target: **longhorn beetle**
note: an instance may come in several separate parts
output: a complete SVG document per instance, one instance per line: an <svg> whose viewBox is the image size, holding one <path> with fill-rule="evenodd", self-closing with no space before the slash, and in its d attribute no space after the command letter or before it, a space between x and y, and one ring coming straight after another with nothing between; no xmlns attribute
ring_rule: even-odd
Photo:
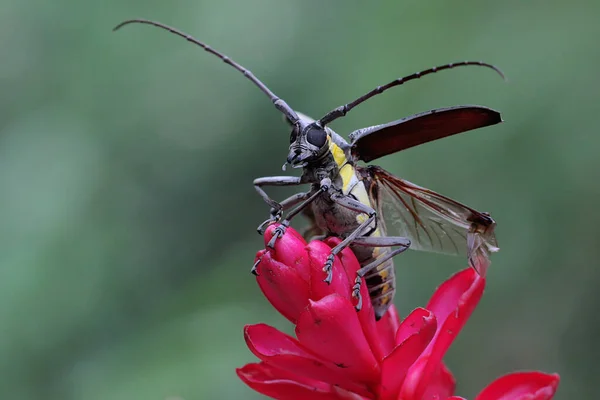
<svg viewBox="0 0 600 400"><path fill-rule="evenodd" d="M349 103L334 109L318 120L314 120L294 110L248 70L225 55L185 33L161 23L143 19L134 19L121 22L114 30L133 23L147 24L166 30L199 46L243 74L267 96L292 127L289 151L284 167L302 168L302 177L282 176L261 177L254 180L255 189L271 209L269 218L257 228L261 235L270 224L279 223L268 246L272 247L283 234L293 218L301 212L312 223L305 233L306 239L335 235L343 240L333 248L323 268L325 281L331 283L334 256L349 245L361 264L352 291L358 311L363 306L360 291L361 279L365 278L376 319L380 319L391 304L395 291L393 257L409 248L413 249L454 254L466 253L470 265L483 275L489 265L489 253L498 251L494 230L496 223L488 213L479 212L449 198L401 179L374 165L358 166L359 161L367 162L421 144L474 129L489 126L502 122L499 112L483 106L468 105L436 109L407 117L385 124L359 129L349 134L349 143L327 126L367 100L391 88L442 70L471 65L490 68L504 78L503 73L496 67L485 62L463 61L431 68L397 79L378 87ZM310 189L292 196L280 202L274 200L263 190L264 186L293 186L308 184ZM251 270L255 274L258 261ZM290 210L283 220L283 213Z"/></svg>

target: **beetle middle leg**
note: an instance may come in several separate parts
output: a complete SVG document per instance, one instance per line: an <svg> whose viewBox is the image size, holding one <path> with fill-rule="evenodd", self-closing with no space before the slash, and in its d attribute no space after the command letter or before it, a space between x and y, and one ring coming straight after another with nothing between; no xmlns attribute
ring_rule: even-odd
<svg viewBox="0 0 600 400"><path fill-rule="evenodd" d="M376 224L376 212L373 208L358 201L348 196L337 194L331 196L331 200L332 200L339 205L351 210L367 215L367 218L339 244L332 249L324 265L323 270L327 275L324 281L329 284L332 279L332 267L336 255L349 245L357 238L363 235L366 228L375 221Z"/></svg>
<svg viewBox="0 0 600 400"><path fill-rule="evenodd" d="M373 221L377 222L376 218L377 214L374 209L348 196L336 195L330 198L339 205L354 211L366 214L367 218L351 233L341 242L331 250L324 267L324 271L327 275L324 282L330 283L332 278L332 268L335 256L345 248L351 244L371 247L391 247L400 246L399 248L392 251L358 270L354 285L352 289L352 294L357 300L357 304L355 307L358 312L362 307L362 298L360 294L360 288L362 279L367 273L391 258L409 248L411 242L408 238L400 237L378 237L364 236L364 230L368 228Z"/></svg>

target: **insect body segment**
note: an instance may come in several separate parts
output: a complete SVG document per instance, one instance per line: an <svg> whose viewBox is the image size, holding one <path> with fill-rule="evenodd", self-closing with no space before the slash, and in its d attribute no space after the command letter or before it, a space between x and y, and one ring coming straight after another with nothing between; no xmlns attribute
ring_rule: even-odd
<svg viewBox="0 0 600 400"><path fill-rule="evenodd" d="M364 277L377 319L382 317L392 302L395 291L395 277L392 257L410 248L420 250L466 255L469 264L483 275L489 263L489 254L498 250L494 233L495 221L486 213L482 213L449 198L401 179L376 166L361 167L359 161L367 162L417 145L471 130L493 125L502 121L499 112L485 107L471 105L436 109L388 123L357 130L349 135L350 143L333 131L327 125L369 99L391 88L436 72L469 65L490 68L503 76L499 69L490 64L476 61L464 61L427 69L389 82L342 106L335 108L319 120L314 120L294 110L248 70L228 57L185 33L160 23L147 20L138 19L122 22L114 30L131 23L148 24L171 32L199 46L240 72L262 91L285 117L292 127L288 154L284 165L302 169L302 176L273 176L254 179L254 187L263 200L270 206L270 217L257 228L263 234L268 225L280 221L268 246L273 246L298 214L303 214L311 223L304 235L308 239L318 236L338 236L343 240L333 248L324 266L324 280L329 283L332 278L331 270L335 255L350 245L360 264L351 294L356 298L356 309L361 310L360 286ZM309 185L309 190L295 194L280 202L274 200L263 190L267 186L293 186Z"/></svg>
<svg viewBox="0 0 600 400"><path fill-rule="evenodd" d="M351 194L352 189L360 182L356 176L353 166L349 163L343 150L328 137L329 150L339 170L339 174L342 180L342 190L345 195ZM364 201L362 202L368 205L368 202Z"/></svg>

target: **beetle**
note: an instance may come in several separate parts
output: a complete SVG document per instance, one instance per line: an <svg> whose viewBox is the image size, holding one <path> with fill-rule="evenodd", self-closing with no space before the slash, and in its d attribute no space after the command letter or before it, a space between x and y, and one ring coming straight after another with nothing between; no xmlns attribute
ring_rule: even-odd
<svg viewBox="0 0 600 400"><path fill-rule="evenodd" d="M112 30L134 23L147 24L166 30L199 46L240 72L262 91L283 115L292 128L288 154L283 169L289 166L302 169L301 176L269 176L255 179L253 183L257 192L270 207L270 216L257 229L263 235L268 226L278 223L267 246L273 247L296 215L303 214L311 223L304 235L306 239L338 235L343 240L332 249L323 268L325 282L331 283L333 262L336 255L349 245L362 266L357 272L352 291L358 311L363 306L359 288L364 277L376 319L380 319L392 303L395 291L395 277L392 257L409 249L455 254L466 253L469 264L483 275L490 263L489 254L499 250L494 233L496 223L488 213L480 212L447 197L416 185L397 177L375 165L361 166L359 162L368 162L405 149L467 131L500 123L502 119L499 112L483 106L467 105L436 109L407 117L388 123L360 129L350 133L348 141L328 127L330 123L343 116L360 104L391 88L439 71L471 65L492 69L504 78L503 73L494 65L478 61L463 61L430 68L392 81L376 88L351 102L336 108L316 120L294 110L248 70L225 55L185 33L161 23L143 19L132 19L121 23ZM280 202L273 200L263 188L269 186L293 186L310 185L309 190L298 193ZM255 263L251 272L257 273Z"/></svg>

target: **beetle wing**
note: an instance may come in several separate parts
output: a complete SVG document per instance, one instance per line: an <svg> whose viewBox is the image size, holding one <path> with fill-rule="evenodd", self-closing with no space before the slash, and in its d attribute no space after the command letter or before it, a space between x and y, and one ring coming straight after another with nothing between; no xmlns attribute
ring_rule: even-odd
<svg viewBox="0 0 600 400"><path fill-rule="evenodd" d="M417 114L385 124L360 129L350 134L351 150L354 159L368 162L383 156L405 149L442 138L474 129L492 125L502 122L500 113L489 108L472 105L467 105L447 108L441 108Z"/></svg>
<svg viewBox="0 0 600 400"><path fill-rule="evenodd" d="M369 166L358 170L368 175L371 181L369 194L376 206L378 214L383 217L383 224L387 235L404 236L411 240L410 249L458 255L466 254L470 266L474 267L483 276L490 264L489 253L498 251L494 230L496 223L487 213L482 213L442 195L394 176L378 166Z"/></svg>

